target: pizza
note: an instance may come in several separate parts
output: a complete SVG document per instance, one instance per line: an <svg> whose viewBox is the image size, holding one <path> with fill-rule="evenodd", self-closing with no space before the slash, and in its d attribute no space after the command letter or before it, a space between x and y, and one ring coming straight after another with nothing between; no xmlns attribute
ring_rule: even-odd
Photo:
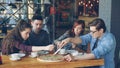
<svg viewBox="0 0 120 68"><path fill-rule="evenodd" d="M62 55L56 54L57 55L50 54L47 54L39 56L38 55L37 59L42 62L59 62L64 60Z"/></svg>

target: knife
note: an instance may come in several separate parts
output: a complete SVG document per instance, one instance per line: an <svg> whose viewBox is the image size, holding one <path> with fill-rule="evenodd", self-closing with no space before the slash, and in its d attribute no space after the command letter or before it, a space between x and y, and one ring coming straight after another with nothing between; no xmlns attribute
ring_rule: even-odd
<svg viewBox="0 0 120 68"><path fill-rule="evenodd" d="M53 55L56 55L61 49L60 47Z"/></svg>

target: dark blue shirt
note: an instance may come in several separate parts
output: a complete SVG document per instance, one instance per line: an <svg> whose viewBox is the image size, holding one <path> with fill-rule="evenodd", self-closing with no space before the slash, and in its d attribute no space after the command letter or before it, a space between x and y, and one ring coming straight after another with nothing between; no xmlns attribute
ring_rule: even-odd
<svg viewBox="0 0 120 68"><path fill-rule="evenodd" d="M34 46L45 46L51 43L49 41L49 36L47 32L44 30L39 30L41 31L37 34L33 31L31 31L29 38L25 41L25 45L26 44Z"/></svg>

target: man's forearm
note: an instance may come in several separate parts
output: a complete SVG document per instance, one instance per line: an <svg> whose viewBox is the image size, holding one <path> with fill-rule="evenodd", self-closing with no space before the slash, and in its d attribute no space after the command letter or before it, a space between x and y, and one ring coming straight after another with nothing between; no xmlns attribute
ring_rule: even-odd
<svg viewBox="0 0 120 68"><path fill-rule="evenodd" d="M88 54L86 54L82 56L74 56L74 60L84 60L91 59L95 59L95 58L94 54L90 53Z"/></svg>
<svg viewBox="0 0 120 68"><path fill-rule="evenodd" d="M81 41L80 37L76 37L74 38L70 38L70 42L76 44L81 44L82 43L82 39Z"/></svg>

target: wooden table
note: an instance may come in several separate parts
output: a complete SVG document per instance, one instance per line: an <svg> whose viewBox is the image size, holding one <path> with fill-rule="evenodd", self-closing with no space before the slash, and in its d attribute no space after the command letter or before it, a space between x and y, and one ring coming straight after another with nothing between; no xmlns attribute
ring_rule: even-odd
<svg viewBox="0 0 120 68"><path fill-rule="evenodd" d="M80 67L95 66L100 66L104 64L104 60L103 59L95 60L82 60L69 62L65 61L59 62L41 62L36 59L37 58L23 57L21 60L17 61L13 61L9 60L9 57L4 55L2 57L3 64L1 66L0 64L0 68L71 68Z"/></svg>

